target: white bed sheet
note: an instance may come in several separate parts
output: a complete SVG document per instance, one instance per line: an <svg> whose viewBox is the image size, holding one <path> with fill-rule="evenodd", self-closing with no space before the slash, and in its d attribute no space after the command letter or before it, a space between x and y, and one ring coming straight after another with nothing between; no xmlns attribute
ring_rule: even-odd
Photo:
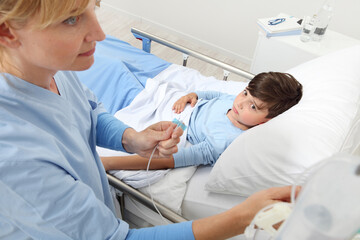
<svg viewBox="0 0 360 240"><path fill-rule="evenodd" d="M205 166L203 167L198 167L196 171L192 177L188 182L187 191L186 191L182 205L182 214L184 218L191 219L196 219L205 217L217 214L223 212L240 203L247 199L244 197L232 195L227 195L210 192L205 189L205 185L208 179L212 167Z"/></svg>
<svg viewBox="0 0 360 240"><path fill-rule="evenodd" d="M209 176L212 167L208 166L198 167L196 171L192 177L188 182L187 190L184 197L181 209L182 209L182 216L187 219L193 220L210 216L223 212L244 201L246 198L241 196L229 195L214 193L205 190L205 185ZM245 235L239 235L230 239L237 240L246 240Z"/></svg>

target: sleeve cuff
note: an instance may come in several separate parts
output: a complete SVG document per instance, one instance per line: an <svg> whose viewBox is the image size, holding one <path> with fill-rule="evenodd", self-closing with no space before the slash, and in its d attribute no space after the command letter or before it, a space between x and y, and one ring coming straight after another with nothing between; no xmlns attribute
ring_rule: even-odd
<svg viewBox="0 0 360 240"><path fill-rule="evenodd" d="M102 113L98 115L98 119L96 129L96 142L98 146L115 150L124 151L126 151L125 150L122 144L122 139L124 131L128 128L130 127L119 120L109 113Z"/></svg>

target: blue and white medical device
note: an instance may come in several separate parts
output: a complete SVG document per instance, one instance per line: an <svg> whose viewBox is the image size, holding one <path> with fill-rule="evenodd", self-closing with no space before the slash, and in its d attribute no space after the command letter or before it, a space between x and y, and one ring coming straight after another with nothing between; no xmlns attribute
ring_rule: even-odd
<svg viewBox="0 0 360 240"><path fill-rule="evenodd" d="M275 204L269 208L265 208L256 215L251 226L247 228L248 239L258 240L257 236L261 236L261 239L278 240L344 240L359 239L358 235L353 238L358 232L360 228L360 157L354 155L338 154L322 161L312 169L312 173L308 178L295 202L290 204L284 203ZM272 226L284 220L278 231ZM263 230L257 231L254 226ZM267 233L264 239L264 232Z"/></svg>

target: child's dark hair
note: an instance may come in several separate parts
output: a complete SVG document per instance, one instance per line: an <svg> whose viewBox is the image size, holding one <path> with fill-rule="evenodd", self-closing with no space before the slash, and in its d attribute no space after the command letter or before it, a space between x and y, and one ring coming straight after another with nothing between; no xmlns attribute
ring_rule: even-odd
<svg viewBox="0 0 360 240"><path fill-rule="evenodd" d="M257 74L249 83L247 89L252 96L257 98L264 102L269 113L265 118L273 118L289 109L298 103L302 97L302 86L291 74L278 72L268 72Z"/></svg>

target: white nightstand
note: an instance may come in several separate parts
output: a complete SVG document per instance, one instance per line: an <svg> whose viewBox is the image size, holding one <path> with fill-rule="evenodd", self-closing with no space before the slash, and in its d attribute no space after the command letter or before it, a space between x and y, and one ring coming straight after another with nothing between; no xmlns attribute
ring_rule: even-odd
<svg viewBox="0 0 360 240"><path fill-rule="evenodd" d="M322 40L318 42L310 41L305 43L301 41L299 35L287 36L281 36L268 38L261 32L259 32L258 40L250 70L251 73L255 74L268 71L278 71L283 72L302 63L312 59L338 50L356 45L360 45L360 40L355 39L333 31L327 30Z"/></svg>

